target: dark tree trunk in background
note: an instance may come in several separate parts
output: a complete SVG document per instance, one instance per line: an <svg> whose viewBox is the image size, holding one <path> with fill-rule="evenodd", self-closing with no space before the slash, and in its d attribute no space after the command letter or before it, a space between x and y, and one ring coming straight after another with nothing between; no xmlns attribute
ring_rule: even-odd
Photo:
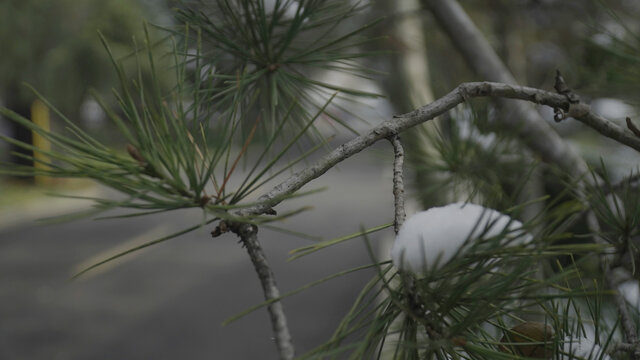
<svg viewBox="0 0 640 360"><path fill-rule="evenodd" d="M17 91L8 90L5 100L5 107L28 119L31 119L30 101L24 99L19 96ZM30 130L12 121L8 121L9 135L15 139L32 145L32 134ZM15 164L29 166L33 166L33 161L26 159L23 157L15 154L20 154L28 156L32 156L33 152L29 150L21 148L10 143L10 152L9 161ZM15 178L25 182L33 182L33 177L17 177Z"/></svg>

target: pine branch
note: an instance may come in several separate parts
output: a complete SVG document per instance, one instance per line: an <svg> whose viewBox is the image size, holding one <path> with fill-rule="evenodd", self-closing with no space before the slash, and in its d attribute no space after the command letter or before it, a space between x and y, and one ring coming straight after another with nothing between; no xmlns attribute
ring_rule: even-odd
<svg viewBox="0 0 640 360"><path fill-rule="evenodd" d="M238 211L236 215L243 216L265 214L273 211L273 207L311 181L319 177L338 163L356 154L382 139L391 138L396 156L394 164L394 187L399 185L396 171L402 162L394 136L412 127L430 120L460 104L476 97L490 97L523 100L556 108L569 108L573 105L566 96L534 88L488 82L462 83L448 94L431 103L406 114L396 116L371 129L370 131L339 146L311 166L296 173L259 198L256 205ZM271 271L266 262L258 259L263 256L258 240L252 236L253 241L243 241L252 258L265 289L265 296L269 299L268 290L277 292ZM558 153L551 157L543 157L544 160L563 166L568 158L575 158L585 163L567 147L561 147L566 153ZM274 311L270 309L274 331L280 331L283 323L286 330L286 322L277 322L284 320L284 314L275 317L282 310L279 305ZM534 149L544 149L544 142L557 134L551 129L541 133L547 136L531 137L536 146ZM630 141L628 145L640 151L640 140L637 144ZM602 127L611 121L599 117ZM396 222L398 218L398 209L396 208ZM396 206L400 200L396 197ZM587 182L590 177L583 177Z"/></svg>
<svg viewBox="0 0 640 360"><path fill-rule="evenodd" d="M535 88L491 82L471 82L461 84L446 95L426 105L406 114L398 115L391 119L387 120L363 134L337 147L314 164L292 175L259 198L256 205L239 210L238 215L243 216L267 213L273 207L282 201L285 197L294 193L306 184L320 176L340 162L358 153L378 141L400 133L417 125L429 121L462 103L477 97L488 97L523 100L556 108L568 108L572 105L566 97L560 94ZM524 124L529 131L527 140L533 151L541 155L544 161L554 164L564 169L575 170L584 167L585 172L572 172L576 177L581 177L586 181L596 181L585 176L586 164L552 129L538 126L539 122ZM620 129L623 133L616 132L614 140L625 141L624 144L640 151L640 139L628 137L625 130ZM599 126L613 129L609 120L597 116ZM549 150L545 147L557 139L564 145ZM583 165L577 166L575 161Z"/></svg>

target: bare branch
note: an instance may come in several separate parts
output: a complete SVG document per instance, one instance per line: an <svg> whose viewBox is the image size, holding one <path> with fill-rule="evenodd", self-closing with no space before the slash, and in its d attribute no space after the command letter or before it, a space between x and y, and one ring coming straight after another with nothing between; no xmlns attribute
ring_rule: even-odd
<svg viewBox="0 0 640 360"><path fill-rule="evenodd" d="M404 221L406 216L405 209L405 198L404 193L403 172L404 150L399 137L395 135L389 138L389 140L393 146L394 150L393 177L393 183L394 205L395 212L394 223L394 232L397 234Z"/></svg>
<svg viewBox="0 0 640 360"><path fill-rule="evenodd" d="M258 229L255 225L238 223L229 225L232 231L238 235L246 248L261 283L266 301L280 298L280 293L277 287L274 275L269 265L263 250L257 238L257 233ZM295 351L282 304L279 300L268 305L268 309L270 316L274 335L277 348L280 355L280 359L285 360L293 359L295 355Z"/></svg>
<svg viewBox="0 0 640 360"><path fill-rule="evenodd" d="M294 174L260 197L257 205L245 208L237 213L242 216L261 214L282 201L286 196L294 193L306 184L320 176L340 162L356 154L380 140L402 132L412 127L433 119L469 99L477 97L490 97L518 99L552 107L568 108L572 105L564 95L533 88L489 82L473 82L462 84L446 95L409 113L397 116L384 122L365 133L339 146L312 165ZM533 151L541 155L546 162L553 163L577 176L585 175L587 168L583 159L573 152L556 133L552 128L546 129L547 123L543 121L523 125L529 131L525 140L530 145ZM598 126L613 129L605 134L635 149L640 151L640 138L636 138L620 128L611 126L611 122L596 115L591 114L601 122ZM558 140L562 145L555 147L550 144ZM588 177L584 177L585 181L594 181ZM576 171L584 168L584 172Z"/></svg>

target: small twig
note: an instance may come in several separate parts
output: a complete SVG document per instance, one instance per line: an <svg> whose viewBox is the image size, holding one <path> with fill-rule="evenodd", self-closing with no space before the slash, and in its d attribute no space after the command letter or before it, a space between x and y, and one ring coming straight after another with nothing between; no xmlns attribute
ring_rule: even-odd
<svg viewBox="0 0 640 360"><path fill-rule="evenodd" d="M405 209L405 199L404 192L403 173L404 151L399 136L393 134L389 139L394 149L393 178L393 184L394 206L395 211L394 224L394 232L397 234L404 221L406 216Z"/></svg>
<svg viewBox="0 0 640 360"><path fill-rule="evenodd" d="M580 101L579 97L571 90L564 79L559 70L556 70L556 74L554 88L558 93L564 95L570 103L579 103Z"/></svg>
<svg viewBox="0 0 640 360"><path fill-rule="evenodd" d="M559 70L556 70L556 74L554 88L558 93L566 97L570 104L574 104L579 103L579 97L575 94L572 91L568 86L565 81ZM567 113L563 109L559 108L554 108L554 119L556 122L560 122L568 117Z"/></svg>
<svg viewBox="0 0 640 360"><path fill-rule="evenodd" d="M269 265L263 250L257 238L257 226L245 223L229 224L230 229L239 236L248 253L260 280L266 300L272 300L280 297L280 293L277 287L274 275ZM282 304L279 300L268 305L268 309L270 316L274 335L277 348L280 355L280 359L285 360L293 359L295 355L295 351Z"/></svg>
<svg viewBox="0 0 640 360"><path fill-rule="evenodd" d="M640 137L640 129L637 128L635 124L631 121L630 117L626 117L626 122L627 128L633 132L636 136Z"/></svg>

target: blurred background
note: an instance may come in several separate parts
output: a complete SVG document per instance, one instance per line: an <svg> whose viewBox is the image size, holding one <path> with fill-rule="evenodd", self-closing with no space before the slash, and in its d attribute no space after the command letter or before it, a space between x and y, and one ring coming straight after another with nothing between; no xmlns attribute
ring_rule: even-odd
<svg viewBox="0 0 640 360"><path fill-rule="evenodd" d="M119 220L77 220L61 223L35 221L90 208L91 202L46 196L51 192L83 197L121 196L86 180L2 176L0 180L0 359L164 359L187 358L243 359L276 357L266 310L260 310L223 328L221 321L263 300L260 287L247 256L232 235L211 239L207 227L107 265L78 280L68 281L73 273L112 254L198 223L203 215L189 210L157 216ZM0 104L44 127L61 131L65 127L58 114L44 105L24 83L31 85L78 126L106 144L125 151L126 143L90 93L95 90L111 107L117 104L110 92L119 81L98 34L99 30L123 66L135 69L136 42L144 38L142 22L166 27L175 24L173 1L77 0L4 0L0 4ZM521 84L552 90L556 68L561 70L570 87L597 112L623 126L627 116L637 121L640 50L638 21L640 2L627 0L592 1L530 0L461 1L464 7ZM379 39L362 45L365 50L380 53L363 60L364 65L381 73L366 79L329 71L311 73L310 77L387 96L345 105L344 120L359 131L399 113L407 112L450 91L461 82L485 80L472 72L419 0L372 1L352 22L364 25L379 17L383 20L366 34ZM391 156L386 143L349 160L311 184L313 188L328 187L327 191L290 202L290 209L313 203L314 209L286 221L283 228L315 236L315 240L265 229L260 234L283 291L288 291L328 275L372 262L362 241L355 240L297 261L286 262L288 252L318 239L328 239L392 221ZM361 271L295 295L284 302L300 354L327 340L372 272ZM637 154L570 120L555 124L552 109L540 109L546 120L594 165L603 158L614 181L638 167ZM411 205L415 209L434 201L434 191L425 191L432 178L427 158L431 151L420 136L407 135ZM457 108L454 117L462 122L474 117L471 134L483 140L497 130L490 126L496 114L488 104ZM29 131L0 117L0 134L42 147L50 146ZM0 141L0 161L30 165L10 143ZM319 128L338 144L352 137L351 133L320 124ZM391 229L371 236L372 243L393 237ZM153 28L150 36L159 41L168 34ZM158 46L159 59L168 50ZM167 75L166 86L170 88L172 79Z"/></svg>

